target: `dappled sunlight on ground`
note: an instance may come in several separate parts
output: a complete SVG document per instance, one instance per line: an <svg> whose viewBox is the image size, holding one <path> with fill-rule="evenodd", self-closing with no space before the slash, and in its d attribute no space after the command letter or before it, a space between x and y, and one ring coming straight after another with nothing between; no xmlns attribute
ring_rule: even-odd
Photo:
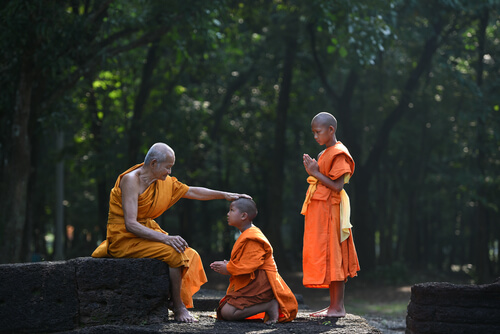
<svg viewBox="0 0 500 334"><path fill-rule="evenodd" d="M349 280L346 284L345 293L345 308L348 313L358 315L364 317L373 326L381 330L385 333L403 333L406 325L405 323L407 308L410 299L411 285L406 285L394 286L377 284L371 279L357 277ZM302 284L302 272L279 272L294 293L302 296L305 307L312 311L321 309L329 305L329 293L327 289L315 289L305 288ZM203 287L208 289L225 290L228 284L228 277L213 273L207 272L207 276L210 281Z"/></svg>

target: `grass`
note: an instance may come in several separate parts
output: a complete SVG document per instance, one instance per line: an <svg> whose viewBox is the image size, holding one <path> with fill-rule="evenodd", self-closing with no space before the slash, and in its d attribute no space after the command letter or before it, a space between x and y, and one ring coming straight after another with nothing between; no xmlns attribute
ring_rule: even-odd
<svg viewBox="0 0 500 334"><path fill-rule="evenodd" d="M406 316L408 302L398 301L389 302L385 303L375 303L360 299L355 299L345 304L347 312L358 315L362 316L366 316L395 317L399 318Z"/></svg>

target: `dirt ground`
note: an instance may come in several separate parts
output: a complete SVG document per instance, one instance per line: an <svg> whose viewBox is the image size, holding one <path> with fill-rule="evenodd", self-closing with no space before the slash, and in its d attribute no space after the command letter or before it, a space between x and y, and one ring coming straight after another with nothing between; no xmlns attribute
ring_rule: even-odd
<svg viewBox="0 0 500 334"><path fill-rule="evenodd" d="M383 333L393 334L398 333L404 333L406 326L406 318L407 306L410 299L411 285L393 285L393 286L378 284L368 277L357 277L350 280L346 283L345 294L345 306L348 314L365 318L368 324L378 329ZM285 281L296 295L302 296L302 301L299 300L299 309L300 313L298 319L301 315L307 318L307 313L327 307L329 303L329 294L327 289L315 289L305 288L302 284L302 272L280 272ZM209 281L202 288L223 291L227 288L228 278L217 274L212 271L207 270L207 276ZM333 333L341 333L338 330Z"/></svg>
<svg viewBox="0 0 500 334"><path fill-rule="evenodd" d="M113 325L106 325L90 327L68 332L65 334L96 334L100 333L113 334L142 334L165 333L222 333L226 334L233 333L262 334L273 333L273 334L308 333L314 334L325 333L346 334L350 333L365 334L373 333L375 334L384 333L371 326L361 317L349 314L344 318L338 320L330 319L310 319L305 312L300 311L297 318L292 322L280 324L266 325L259 321L244 321L240 322L216 321L212 316L214 312L206 312L196 311L192 313L197 317L198 322L189 324L170 321L166 323L154 325L134 326L127 325L123 326Z"/></svg>
<svg viewBox="0 0 500 334"><path fill-rule="evenodd" d="M348 281L345 286L345 307L347 313L363 317L371 325L385 333L393 334L398 333L404 333L406 326L406 318L407 308L410 298L411 286L400 285L394 286L382 285L378 285L366 278L357 277ZM321 309L329 305L329 293L327 289L315 289L305 288L302 284L302 273L284 273L283 277L294 293L302 295L306 306L313 311Z"/></svg>
<svg viewBox="0 0 500 334"><path fill-rule="evenodd" d="M302 284L302 273L298 273L281 273L286 282L298 297L299 305L299 312L297 317L293 322L281 324L267 325L259 321L230 322L216 320L214 311L207 311L200 307L190 311L198 319L197 323L187 324L170 321L160 324L145 324L140 326L124 325L106 325L82 328L65 333L68 334L90 334L99 333L116 334L189 333L245 333L249 334L286 333L333 333L337 334L358 333L362 334L367 333L404 333L405 327L406 308L410 297L410 286L376 286L368 279L355 278L346 283L345 302L347 316L341 319L329 318L315 318L309 317L309 313L327 306L329 302L328 289L305 289ZM223 295L228 283L228 277L206 270L209 281L195 297L195 305L201 305L200 298L206 295L210 299L218 301L218 296Z"/></svg>

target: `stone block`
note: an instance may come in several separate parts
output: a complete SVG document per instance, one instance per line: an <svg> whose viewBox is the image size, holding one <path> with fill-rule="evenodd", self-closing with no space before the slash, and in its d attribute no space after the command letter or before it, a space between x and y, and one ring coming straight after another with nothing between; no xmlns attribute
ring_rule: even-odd
<svg viewBox="0 0 500 334"><path fill-rule="evenodd" d="M407 316L406 321L407 325L405 334L476 334L488 334L499 333L499 326L488 324L458 324L446 322L425 321L415 320L410 316Z"/></svg>
<svg viewBox="0 0 500 334"><path fill-rule="evenodd" d="M0 332L4 333L19 332L50 332L67 330L75 327L78 315L78 299L74 266L65 262L43 262L39 263L19 264L10 264L0 265Z"/></svg>
<svg viewBox="0 0 500 334"><path fill-rule="evenodd" d="M460 305L463 307L480 307L491 308L500 307L500 283L496 283L481 285L472 285L443 283L423 283L412 286L411 293L411 300L422 305L432 305L447 306Z"/></svg>
<svg viewBox="0 0 500 334"><path fill-rule="evenodd" d="M411 290L411 298L408 306L406 334L427 333L438 333L442 334L449 333L500 333L500 279L491 284L479 285L458 285L447 283L425 283L414 285Z"/></svg>
<svg viewBox="0 0 500 334"><path fill-rule="evenodd" d="M0 333L46 333L67 331L82 326L123 324L140 325L161 323L168 321L169 275L168 266L161 261L153 259L97 259L86 257L68 261L12 264L0 265Z"/></svg>
<svg viewBox="0 0 500 334"><path fill-rule="evenodd" d="M441 306L427 305L422 305L414 303L410 303L408 306L408 313L411 314L414 320L430 322L433 321L437 322L464 323L477 323L477 319L481 319L481 323L486 324L498 324L500 317L500 309L491 308L473 307L449 306L445 307Z"/></svg>
<svg viewBox="0 0 500 334"><path fill-rule="evenodd" d="M164 262L153 259L110 259L79 258L70 261L76 267L76 280L78 288L79 310L79 324L84 326L100 324L142 324L159 323L168 320L169 276L168 266Z"/></svg>

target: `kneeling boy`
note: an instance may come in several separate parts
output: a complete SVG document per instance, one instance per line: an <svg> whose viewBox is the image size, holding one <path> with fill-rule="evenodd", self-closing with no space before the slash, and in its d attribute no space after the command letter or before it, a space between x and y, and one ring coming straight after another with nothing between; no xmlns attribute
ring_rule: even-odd
<svg viewBox="0 0 500 334"><path fill-rule="evenodd" d="M264 318L265 323L285 322L292 321L296 316L298 309L298 304L294 295L277 271L277 267L273 257L273 250L268 240L258 227L253 225L252 220L257 216L257 208L253 200L246 198L239 198L231 203L227 216L229 225L239 229L241 234L233 246L230 261L215 261L209 266L216 272L230 276L230 283L225 296L220 302L217 312L217 318L221 320L238 320Z"/></svg>

